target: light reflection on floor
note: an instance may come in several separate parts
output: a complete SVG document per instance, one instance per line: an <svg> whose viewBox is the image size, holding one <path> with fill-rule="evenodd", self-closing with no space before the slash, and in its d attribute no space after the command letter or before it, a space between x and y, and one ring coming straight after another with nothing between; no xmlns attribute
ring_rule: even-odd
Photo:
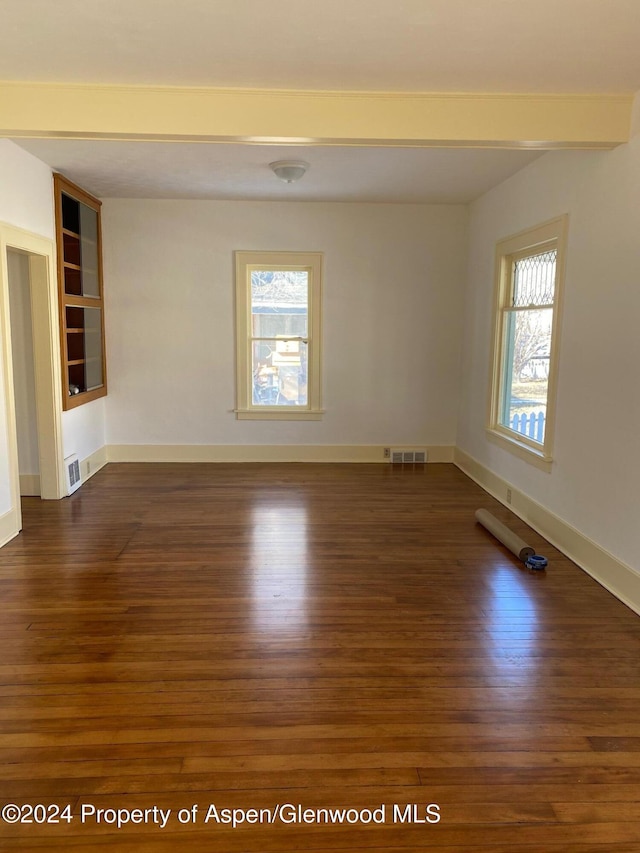
<svg viewBox="0 0 640 853"><path fill-rule="evenodd" d="M488 648L494 652L494 661L505 675L513 675L515 670L527 681L535 678L541 660L537 648L540 627L535 595L539 579L531 573L512 565L496 566L492 575L485 580L486 597L482 604L483 611L486 615L486 634Z"/></svg>
<svg viewBox="0 0 640 853"><path fill-rule="evenodd" d="M308 619L307 602L308 547L307 534L307 508L303 505L293 505L290 497L280 502L276 498L252 508L252 520L250 564L252 575L252 588L251 592L254 624L257 630L281 631L305 628Z"/></svg>

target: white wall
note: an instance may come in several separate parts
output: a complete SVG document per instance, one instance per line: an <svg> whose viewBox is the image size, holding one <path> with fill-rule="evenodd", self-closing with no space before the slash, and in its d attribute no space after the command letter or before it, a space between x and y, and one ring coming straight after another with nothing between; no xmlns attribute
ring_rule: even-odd
<svg viewBox="0 0 640 853"><path fill-rule="evenodd" d="M629 566L638 566L640 531L638 523L640 458L640 397L638 393L640 290L640 135L612 152L555 152L547 154L478 200L470 209L470 243L464 331L463 380L457 446ZM547 474L488 441L484 432L489 376L494 251L496 240L566 212L570 218L553 471Z"/></svg>
<svg viewBox="0 0 640 853"><path fill-rule="evenodd" d="M104 256L109 394L106 400L108 444L283 445L453 444L456 427L466 208L458 206L126 200L105 200L103 207ZM233 251L238 250L321 250L325 257L324 306L324 419L318 423L236 421L235 414L233 282Z"/></svg>
<svg viewBox="0 0 640 853"><path fill-rule="evenodd" d="M55 238L52 174L51 168L7 139L0 139L0 220L12 225L51 239Z"/></svg>
<svg viewBox="0 0 640 853"><path fill-rule="evenodd" d="M0 221L52 239L54 238L54 217L51 169L46 165L7 140L0 140ZM7 413L5 403L3 349L0 345L0 517L11 509L12 502L9 473Z"/></svg>
<svg viewBox="0 0 640 853"><path fill-rule="evenodd" d="M0 139L0 222L43 236L51 240L55 240L55 226L52 172L50 167L7 139ZM64 449L65 455L75 451L83 458L104 446L104 401L100 400L63 414L62 421ZM2 361L2 347L0 347L0 517L11 509L11 494L9 477L8 428L3 376L5 367Z"/></svg>
<svg viewBox="0 0 640 853"><path fill-rule="evenodd" d="M105 447L105 408L104 403L105 397L63 413L63 454L65 458L76 453L81 461Z"/></svg>
<svg viewBox="0 0 640 853"><path fill-rule="evenodd" d="M36 398L29 271L29 260L27 255L9 251L8 258L9 296L11 316L11 329L15 406L19 467L19 474L39 475L38 439L36 413Z"/></svg>

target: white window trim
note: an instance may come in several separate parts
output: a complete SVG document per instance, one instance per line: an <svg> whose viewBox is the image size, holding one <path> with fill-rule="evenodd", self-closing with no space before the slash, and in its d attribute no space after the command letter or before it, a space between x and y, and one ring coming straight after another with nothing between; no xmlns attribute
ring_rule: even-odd
<svg viewBox="0 0 640 853"><path fill-rule="evenodd" d="M496 247L495 272L493 342L489 391L487 433L489 438L512 453L546 471L550 471L553 460L553 443L554 439L561 321L568 221L568 216L564 215L499 241ZM519 257L552 248L557 250L556 265L556 278L554 295L546 414L544 443L540 444L500 424L502 393L502 375L504 336L505 305L510 293L513 262Z"/></svg>
<svg viewBox="0 0 640 853"><path fill-rule="evenodd" d="M321 420L324 411L321 407L321 346L322 324L321 319L323 254L318 252L271 252L235 251L236 301L236 414L237 420ZM252 401L251 352L251 332L250 273L255 268L263 269L296 270L304 269L309 274L307 406L255 406Z"/></svg>

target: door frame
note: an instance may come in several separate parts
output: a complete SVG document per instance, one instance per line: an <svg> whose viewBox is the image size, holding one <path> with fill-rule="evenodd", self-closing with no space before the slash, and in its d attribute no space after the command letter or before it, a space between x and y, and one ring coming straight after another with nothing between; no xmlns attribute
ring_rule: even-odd
<svg viewBox="0 0 640 853"><path fill-rule="evenodd" d="M2 339L2 354L11 498L11 510L0 517L0 546L16 535L22 528L17 437L9 297L7 251L16 251L28 256L33 338L38 442L39 446L40 494L43 499L59 499L66 496L62 432L62 393L57 285L54 241L28 231L0 222L0 335Z"/></svg>

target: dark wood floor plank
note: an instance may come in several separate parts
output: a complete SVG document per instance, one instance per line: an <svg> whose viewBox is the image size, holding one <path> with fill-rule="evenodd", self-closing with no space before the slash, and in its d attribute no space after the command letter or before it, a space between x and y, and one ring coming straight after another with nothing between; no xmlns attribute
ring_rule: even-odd
<svg viewBox="0 0 640 853"><path fill-rule="evenodd" d="M0 824L1 850L140 851L312 851L405 853L426 849L449 853L638 853L640 841L640 619L451 465L397 468L383 465L130 465L109 465L63 502L24 499L24 532L0 551L0 803L70 807L75 818L68 824ZM215 826L178 824L178 809L218 807L271 809L285 802L316 808L386 808L385 824ZM485 506L551 560L547 573L530 573L474 521L474 511ZM164 830L148 825L122 827L78 819L86 805L104 809L171 808L174 817ZM393 820L393 807L423 809L438 803L442 820L431 826Z"/></svg>

